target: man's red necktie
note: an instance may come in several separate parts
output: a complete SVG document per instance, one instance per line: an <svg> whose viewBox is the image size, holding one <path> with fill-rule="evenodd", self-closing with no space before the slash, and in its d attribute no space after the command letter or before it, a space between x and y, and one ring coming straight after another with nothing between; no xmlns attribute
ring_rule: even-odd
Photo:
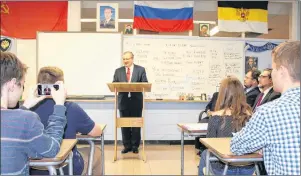
<svg viewBox="0 0 301 176"><path fill-rule="evenodd" d="M130 79L130 74L131 76L130 68L128 68L127 70L126 77L127 75L127 80L129 83Z"/></svg>
<svg viewBox="0 0 301 176"><path fill-rule="evenodd" d="M260 105L263 97L264 93L261 93L257 103L256 106L257 107Z"/></svg>

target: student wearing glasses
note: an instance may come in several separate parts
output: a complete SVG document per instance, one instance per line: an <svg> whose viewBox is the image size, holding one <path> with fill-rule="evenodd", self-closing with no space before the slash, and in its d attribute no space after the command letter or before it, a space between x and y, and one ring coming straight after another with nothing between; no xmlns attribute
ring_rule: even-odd
<svg viewBox="0 0 301 176"><path fill-rule="evenodd" d="M258 88L259 87L261 91L261 92L257 97L253 106L253 111L255 111L256 107L257 107L263 104L271 101L276 99L280 97L282 95L279 93L274 91L273 87L273 83L271 73L272 73L272 69L266 68L268 69L264 69L262 73L260 75L258 80L259 80Z"/></svg>

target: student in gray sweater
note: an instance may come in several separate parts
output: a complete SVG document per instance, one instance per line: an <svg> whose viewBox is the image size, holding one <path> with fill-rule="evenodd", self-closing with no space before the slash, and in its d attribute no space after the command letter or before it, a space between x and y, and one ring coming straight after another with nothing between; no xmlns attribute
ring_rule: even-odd
<svg viewBox="0 0 301 176"><path fill-rule="evenodd" d="M24 85L27 68L14 54L7 52L1 52L1 175L29 175L29 158L36 159L47 157L55 157L58 152L59 152L65 125L66 125L66 118L65 113L66 109L64 105L66 97L66 92L63 83L58 83L60 86L59 90L51 89L51 95L55 102L53 113L49 116L48 124L45 128L37 114L28 110L44 99L44 96L38 97L36 94L36 89L34 88L29 92L28 97L24 102L20 109L8 109L16 106L23 92Z"/></svg>

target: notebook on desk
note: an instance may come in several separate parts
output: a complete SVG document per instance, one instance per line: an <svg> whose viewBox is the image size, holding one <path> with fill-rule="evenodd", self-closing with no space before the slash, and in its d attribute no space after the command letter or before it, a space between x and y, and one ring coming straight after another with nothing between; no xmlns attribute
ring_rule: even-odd
<svg viewBox="0 0 301 176"><path fill-rule="evenodd" d="M101 95L68 95L67 98L67 100L73 99L74 100L101 100L105 99L105 96Z"/></svg>
<svg viewBox="0 0 301 176"><path fill-rule="evenodd" d="M189 131L206 131L208 127L208 123L192 123L188 124L183 124L183 128L184 128Z"/></svg>

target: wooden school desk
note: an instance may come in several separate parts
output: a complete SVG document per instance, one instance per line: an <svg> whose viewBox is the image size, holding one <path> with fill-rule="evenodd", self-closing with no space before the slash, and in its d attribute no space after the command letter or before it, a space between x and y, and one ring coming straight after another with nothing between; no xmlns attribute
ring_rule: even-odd
<svg viewBox="0 0 301 176"><path fill-rule="evenodd" d="M31 159L29 163L30 166L35 167L47 167L48 171L49 171L49 175L57 175L56 168L56 167L61 165L63 163L68 163L69 165L69 175L73 175L73 154L72 150L75 145L76 145L77 141L77 139L63 139L61 145L59 153L57 154L55 158L51 158L35 159ZM60 168L61 176L63 173L62 168Z"/></svg>
<svg viewBox="0 0 301 176"><path fill-rule="evenodd" d="M263 161L263 157L262 155L258 153L254 153L245 155L237 155L233 154L230 150L230 146L231 138L200 138L200 142L204 144L208 149L208 151L206 155L206 171L205 175L209 175L209 162L212 161L217 161L217 159L221 161L226 164L222 175L226 175L228 169L229 163L244 163L254 162L257 176L258 175L260 175L258 167L257 162ZM209 156L211 152L215 157Z"/></svg>
<svg viewBox="0 0 301 176"><path fill-rule="evenodd" d="M207 133L207 129L208 123L181 123L177 124L181 129L181 175L184 175L184 141L185 133L189 136L193 137L194 136L206 135Z"/></svg>
<svg viewBox="0 0 301 176"><path fill-rule="evenodd" d="M102 167L101 165L102 171L102 175L104 175L105 171L104 164L105 160L104 159L104 131L106 127L106 124L97 124L102 127L101 128L102 134L99 136L95 137L87 135L80 135L80 134L76 136L78 140L83 141L84 141L88 142L90 146L90 150L88 166L88 175L93 175L92 171L94 155L95 148L95 144L94 141L101 141L101 157Z"/></svg>

